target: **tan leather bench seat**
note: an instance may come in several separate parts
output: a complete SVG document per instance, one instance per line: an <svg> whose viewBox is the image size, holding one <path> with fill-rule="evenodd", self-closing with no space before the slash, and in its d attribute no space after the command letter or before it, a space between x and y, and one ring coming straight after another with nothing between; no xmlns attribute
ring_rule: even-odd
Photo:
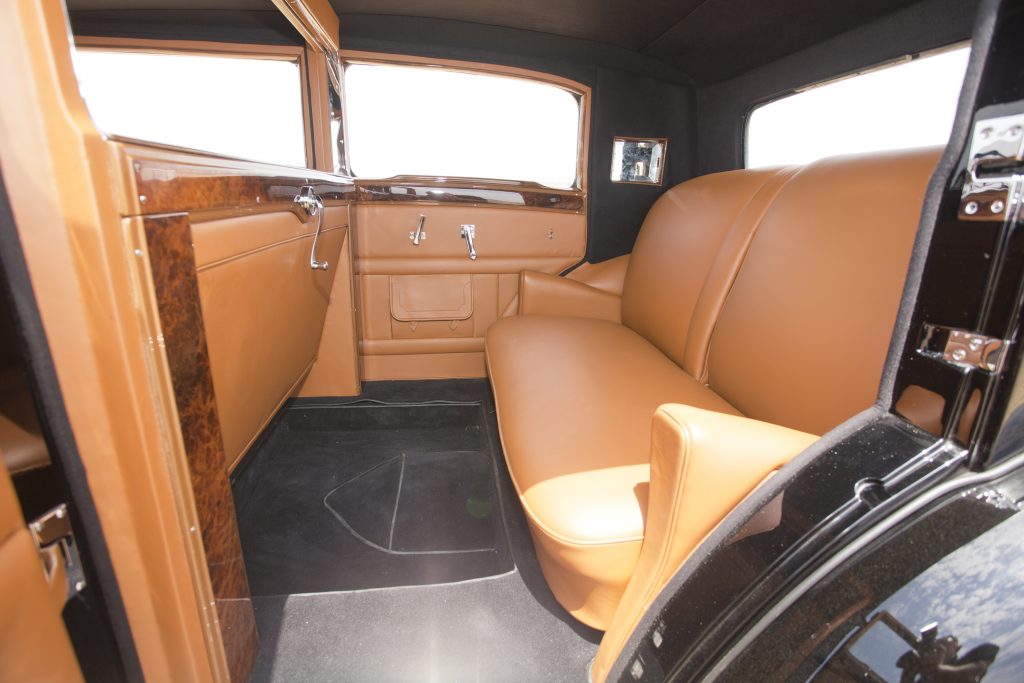
<svg viewBox="0 0 1024 683"><path fill-rule="evenodd" d="M544 575L560 603L582 622L606 629L635 568L644 534L650 471L652 417L662 404L681 404L819 435L873 403L916 230L923 193L939 156L936 149L826 159L802 168L738 171L698 178L671 189L652 207L631 255L622 294L622 323L571 316L519 316L498 321L487 332L486 352L507 463L525 510ZM579 296L579 283L572 283L574 298Z"/></svg>
<svg viewBox="0 0 1024 683"><path fill-rule="evenodd" d="M612 613L639 554L643 537L651 416L662 403L682 403L721 412L738 413L729 404L681 370L648 341L625 326L604 320L528 316L503 320L488 342L491 376L503 378L499 411L503 424L532 426L526 429L502 429L506 453L524 454L511 470L531 525L545 574L563 605L586 621L596 621L591 615ZM558 569L565 562L576 569L569 577ZM529 365L530 372L518 372L519 365Z"/></svg>

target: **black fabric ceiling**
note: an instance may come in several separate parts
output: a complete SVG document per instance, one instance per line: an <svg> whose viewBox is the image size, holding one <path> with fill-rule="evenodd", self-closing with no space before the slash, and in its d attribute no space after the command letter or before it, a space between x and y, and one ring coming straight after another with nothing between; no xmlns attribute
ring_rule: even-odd
<svg viewBox="0 0 1024 683"><path fill-rule="evenodd" d="M513 2L470 0L329 0L340 15L366 14L439 18L537 31L607 43L655 57L688 74L700 85L724 80L876 19L912 3L916 0L517 0Z"/></svg>
<svg viewBox="0 0 1024 683"><path fill-rule="evenodd" d="M375 15L444 19L540 32L609 44L656 58L688 75L698 84L710 84L725 80L865 24L913 3L917 0L452 0L329 0L340 16ZM68 0L69 9L76 10L274 9L271 0Z"/></svg>

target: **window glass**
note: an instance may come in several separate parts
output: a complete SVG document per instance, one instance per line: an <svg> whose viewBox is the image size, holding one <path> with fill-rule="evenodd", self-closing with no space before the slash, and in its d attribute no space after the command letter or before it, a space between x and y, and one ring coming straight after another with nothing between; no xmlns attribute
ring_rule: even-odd
<svg viewBox="0 0 1024 683"><path fill-rule="evenodd" d="M963 47L830 82L758 107L750 114L747 131L746 166L753 167L806 163L831 155L946 144L950 133L969 55L969 48Z"/></svg>
<svg viewBox="0 0 1024 683"><path fill-rule="evenodd" d="M300 69L298 59L175 54L81 48L76 53L75 66L82 94L97 126L107 133L259 161L301 167L307 166Z"/></svg>
<svg viewBox="0 0 1024 683"><path fill-rule="evenodd" d="M559 87L524 79L461 72L432 67L350 64L345 71L346 134L351 170L358 177L389 177L399 175L486 178L537 182L550 187L569 188L576 184L580 117L580 105L577 96Z"/></svg>

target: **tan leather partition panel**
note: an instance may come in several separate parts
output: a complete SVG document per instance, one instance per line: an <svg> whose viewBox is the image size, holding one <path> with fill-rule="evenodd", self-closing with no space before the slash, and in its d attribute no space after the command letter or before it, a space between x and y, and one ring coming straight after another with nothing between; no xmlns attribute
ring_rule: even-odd
<svg viewBox="0 0 1024 683"><path fill-rule="evenodd" d="M821 434L873 403L896 316L924 193L939 158L939 149L829 158L804 167L784 186L762 220L716 325L708 361L710 386L747 416L804 431Z"/></svg>
<svg viewBox="0 0 1024 683"><path fill-rule="evenodd" d="M73 683L83 680L61 616L61 608L66 587L62 585L50 586L45 577L38 550L26 526L6 468L0 462L0 613L3 617L0 621L0 681L47 681ZM63 583L66 579L61 574L56 579ZM57 600L51 588L58 590Z"/></svg>
<svg viewBox="0 0 1024 683"><path fill-rule="evenodd" d="M816 440L816 436L737 416L713 412L678 404L660 406L654 415L651 434L650 483L643 541L638 562L609 627L602 640L592 671L593 680L598 683L603 681L622 647L654 599L690 554L730 511L771 474Z"/></svg>
<svg viewBox="0 0 1024 683"><path fill-rule="evenodd" d="M572 212L465 205L461 206L372 202L353 206L354 245L360 306L362 375L364 379L410 379L484 376L483 335L495 320L515 313L520 271L533 270L554 274L579 262L586 250L586 216ZM460 238L460 225L475 225L477 260L469 259L467 240ZM409 237L423 213L425 238L415 246Z"/></svg>
<svg viewBox="0 0 1024 683"><path fill-rule="evenodd" d="M325 210L324 225L318 244L318 258L333 265L326 271L310 269L309 259L317 219L302 220L290 211L257 214L193 223L199 285L216 395L229 467L233 468L281 404L297 389L316 357L330 295L348 225L347 206L331 206Z"/></svg>
<svg viewBox="0 0 1024 683"><path fill-rule="evenodd" d="M350 396L359 394L361 390L359 371L358 346L352 249L352 238L344 239L339 259L316 361L299 392L299 396Z"/></svg>

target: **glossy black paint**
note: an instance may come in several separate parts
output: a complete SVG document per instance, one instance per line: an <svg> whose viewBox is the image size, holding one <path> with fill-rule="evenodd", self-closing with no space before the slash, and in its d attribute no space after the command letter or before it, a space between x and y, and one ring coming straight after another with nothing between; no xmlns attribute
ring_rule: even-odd
<svg viewBox="0 0 1024 683"><path fill-rule="evenodd" d="M786 609L763 635L738 651L727 667L715 673L723 680L864 680L869 681L940 680L958 683L980 680L1019 680L1024 667L1024 641L1019 637L1024 609L1024 519L1020 502L1024 493L1024 470L1019 469L992 482L974 483L948 491L939 500L902 521L853 554ZM916 673L921 678L903 678Z"/></svg>
<svg viewBox="0 0 1024 683"><path fill-rule="evenodd" d="M890 371L896 371L891 392L883 390L880 404L825 438L832 444L793 463L781 483L782 520L777 529L731 543L723 536L707 544L714 547L683 568L647 616L611 671L610 681L698 680L712 672L739 639L758 635L774 643L781 630L758 621L812 571L879 525L912 500L955 476L965 476L1020 451L1021 441L992 450L1007 408L1011 385L1022 359L1016 342L1001 373L967 372L917 353L923 322L970 330L1017 342L1024 284L1024 231L998 223L963 223L957 217L966 164L966 137L975 119L1024 111L1019 65L1024 63L1024 1L984 2L982 12L1000 12L995 32L973 43L988 56L974 102L968 103L972 121L951 144L959 160L942 183L933 185L932 193L940 193L934 230L917 247L926 260L910 315L906 341L890 358ZM911 384L926 388L944 399L943 434L937 436L911 425L892 411L903 390ZM751 680L778 672L795 645L765 647L759 660L723 676L723 680ZM937 559L969 541L986 527L980 523L948 535L946 543L917 549L918 557ZM975 390L980 398L976 420L964 439L957 439L962 415ZM923 569L911 562L895 561L901 570L891 577L895 591ZM821 629L827 619L808 613L801 625L810 633ZM869 478L881 480L870 486L857 491L857 483ZM931 533L933 543L942 536Z"/></svg>

